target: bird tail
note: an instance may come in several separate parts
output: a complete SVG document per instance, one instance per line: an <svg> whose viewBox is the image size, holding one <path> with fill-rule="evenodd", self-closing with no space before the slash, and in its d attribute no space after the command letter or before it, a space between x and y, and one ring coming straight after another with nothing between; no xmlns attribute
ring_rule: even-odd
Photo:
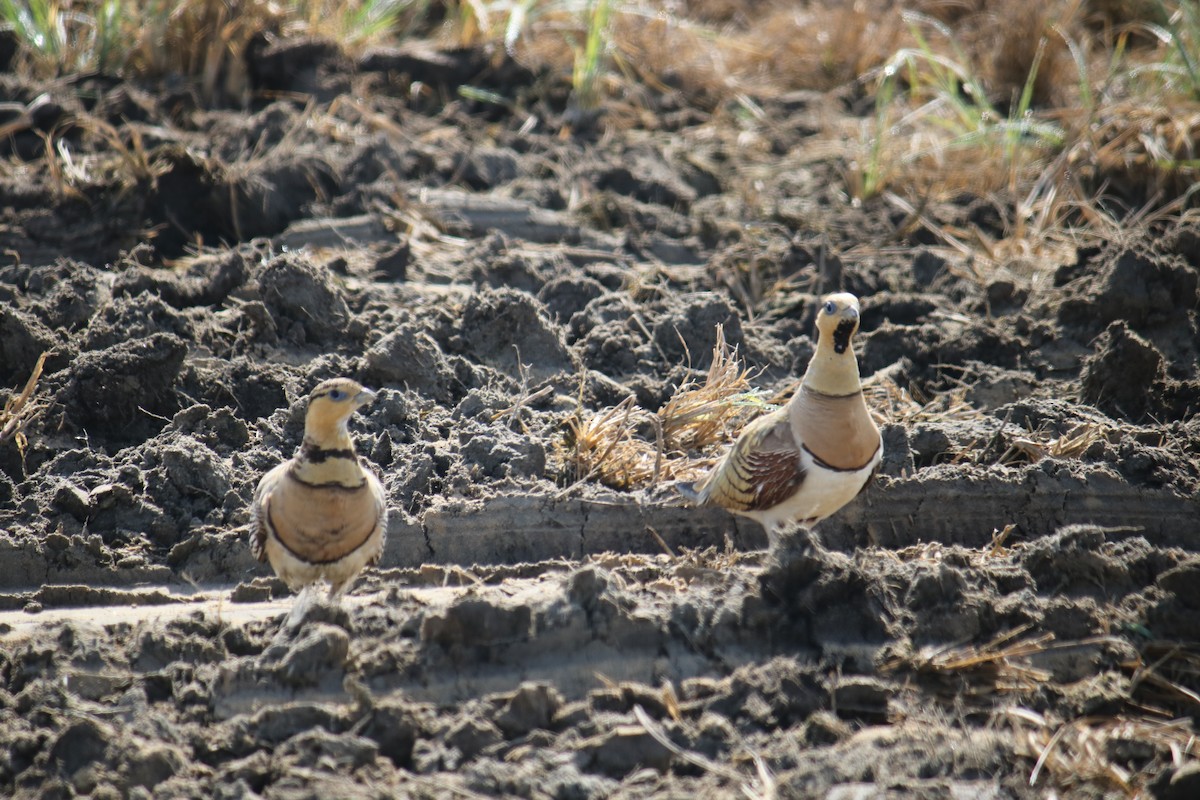
<svg viewBox="0 0 1200 800"><path fill-rule="evenodd" d="M679 481L674 484L675 490L694 505L703 505L706 499L705 495L698 487L696 482Z"/></svg>

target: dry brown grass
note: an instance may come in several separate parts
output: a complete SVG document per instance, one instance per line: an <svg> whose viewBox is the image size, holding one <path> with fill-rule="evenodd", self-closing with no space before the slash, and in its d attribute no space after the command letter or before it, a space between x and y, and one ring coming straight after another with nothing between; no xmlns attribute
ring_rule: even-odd
<svg viewBox="0 0 1200 800"><path fill-rule="evenodd" d="M766 85L777 91L800 89L832 89L852 84L861 76L883 65L906 40L904 25L895 5L874 0L839 1L802 4L780 3L758 16L750 27L731 42L725 64L731 73L739 79L743 88Z"/></svg>
<svg viewBox="0 0 1200 800"><path fill-rule="evenodd" d="M630 25L613 31L619 48L644 55L642 63L652 71L689 69L684 79L694 88L718 95L732 90L760 96L796 89L833 89L849 86L887 63L898 50L915 45L909 25L902 12L915 11L952 26L976 71L985 78L994 95L1004 102L1019 94L1036 59L1040 65L1034 88L1035 106L1052 105L1074 81L1074 67L1065 39L1054 30L1075 30L1081 0L1009 0L999 3L934 0L898 3L881 0L815 0L806 3L770 2L727 4L727 15L657 16L662 25ZM693 30L691 37L682 37L674 32ZM634 41L646 42L649 46L629 46ZM941 50L953 56L951 46Z"/></svg>
<svg viewBox="0 0 1200 800"><path fill-rule="evenodd" d="M986 85L1002 107L1015 107L1028 79L1032 75L1032 108L1058 107L1074 99L1076 68L1065 37L1076 30L1082 0L1051 2L1044 0L1011 0L997 11L984 11L982 19L970 26L977 33L988 33L971 46L980 52Z"/></svg>
<svg viewBox="0 0 1200 800"><path fill-rule="evenodd" d="M364 12L383 4L376 0L288 0L284 2L261 2L257 0L185 0L171 3L164 0L36 0L33 6L46 8L46 22L36 38L18 51L15 68L37 75L55 75L88 70L136 75L145 78L183 77L196 82L204 98L210 101L246 101L251 87L245 57L252 43L290 36L315 36L333 40L351 52L385 35L406 28L424 15L427 4L413 3L411 10L388 18L390 25L380 24Z"/></svg>
<svg viewBox="0 0 1200 800"><path fill-rule="evenodd" d="M18 52L16 68L41 75L93 69L109 72L126 72L146 77L183 76L197 81L206 98L242 98L249 85L243 56L252 38L279 30L285 14L279 5L248 0L188 0L182 3L122 1L107 3L84 0L38 0L47 9L47 24L39 32L40 47L26 47Z"/></svg>
<svg viewBox="0 0 1200 800"><path fill-rule="evenodd" d="M1149 768L1154 756L1165 756L1177 767L1200 756L1200 742L1195 737L1190 720L1157 719L1143 716L1107 716L1085 717L1056 724L1036 712L1026 709L1010 709L1000 717L1015 730L1019 755L1036 760L1029 781L1031 785L1048 785L1068 790L1088 786L1102 788L1107 796L1142 797L1154 775ZM1141 771L1131 765L1139 762L1148 766Z"/></svg>
<svg viewBox="0 0 1200 800"><path fill-rule="evenodd" d="M1144 23L1165 24L1169 13L1165 5L1159 0L1088 0L1084 13L1084 20L1089 27L1101 31L1129 30Z"/></svg>
<svg viewBox="0 0 1200 800"><path fill-rule="evenodd" d="M1146 644L1136 659L1122 665L1131 675L1131 693L1137 697L1141 703L1155 707L1169 709L1182 714L1194 714L1200 711L1200 644L1165 641L1154 641Z"/></svg>
<svg viewBox="0 0 1200 800"><path fill-rule="evenodd" d="M1107 796L1142 797L1164 758L1177 768L1200 757L1200 746L1189 718L1200 706L1200 695L1191 689L1200 673L1200 654L1194 646L1171 641L1147 644L1137 659L1122 665L1130 674L1126 713L1059 720L1019 705L1001 708L994 716L1014 731L1018 754L1033 761L1028 783L1067 790L1088 787L1105 791ZM1126 639L1100 636L1080 641L1056 643L1050 633L1019 639L1028 629L1027 625L982 646L956 646L896 659L884 665L885 671L908 671L944 685L956 697L965 696L991 703L994 695L1037 692L1050 674L1029 665L1027 658L1054 649L1124 643Z"/></svg>
<svg viewBox="0 0 1200 800"><path fill-rule="evenodd" d="M713 463L718 446L731 442L750 419L770 407L751 392L750 374L724 339L723 327L718 325L711 366L703 383L686 380L656 414L638 407L633 395L615 406L572 419L569 424L575 482L594 480L624 490L652 485L661 480L691 480L700 477Z"/></svg>
<svg viewBox="0 0 1200 800"><path fill-rule="evenodd" d="M1034 786L1041 780L1066 788L1091 784L1128 797L1141 797L1155 774L1153 767L1164 758L1177 768L1200 757L1200 747L1190 717L1200 710L1200 696L1194 688L1200 675L1200 652L1195 644L1176 642L1148 642L1134 659L1121 665L1130 674L1127 714L1096 716L1054 722L1028 709L1010 710L1002 715L1015 730L1021 754L1036 761L1029 780Z"/></svg>
<svg viewBox="0 0 1200 800"><path fill-rule="evenodd" d="M677 87L695 102L710 107L736 95L766 97L797 89L832 89L852 84L865 73L882 65L904 40L904 26L896 6L884 0L861 0L851 3L828 0L799 4L774 0L719 4L684 4L670 12L650 2L615 3L608 30L609 52L614 68L605 78L612 97L636 98L645 86L657 91ZM565 6L547 5L524 28L513 49L518 58L535 66L566 70L586 32L586 20Z"/></svg>
<svg viewBox="0 0 1200 800"><path fill-rule="evenodd" d="M155 25L140 33L129 55L129 68L137 72L152 75L180 74L198 80L206 98L226 97L243 99L249 87L244 55L254 37L277 29L281 21L276 5L249 0L194 0L178 4L174 10L155 19Z"/></svg>
<svg viewBox="0 0 1200 800"><path fill-rule="evenodd" d="M569 423L576 482L585 482L594 479L618 489L629 489L655 481L662 477L663 460L661 449L636 434L637 424L649 422L653 416L636 405L634 396L630 397L615 406L572 419Z"/></svg>
<svg viewBox="0 0 1200 800"><path fill-rule="evenodd" d="M882 665L885 672L904 671L943 684L947 690L956 696L982 697L1005 693L1032 691L1050 679L1050 673L1030 665L1026 659L1046 650L1055 637L1049 633L1019 639L1030 627L1024 626L998 637L983 645L965 645L946 647L894 659Z"/></svg>
<svg viewBox="0 0 1200 800"><path fill-rule="evenodd" d="M81 134L79 147L68 147L66 140L47 134L41 134L43 140L42 165L47 186L57 198L81 198L86 196L86 190L96 186L115 187L118 196L152 185L167 168L167 164L146 148L140 130L130 125L119 130L110 124L90 115L74 120Z"/></svg>
<svg viewBox="0 0 1200 800"><path fill-rule="evenodd" d="M1058 789L1100 788L1107 796L1142 797L1164 758L1176 767L1200 757L1200 745L1188 716L1200 708L1200 695L1191 689L1200 670L1200 656L1194 647L1172 642L1148 644L1136 661L1123 665L1131 674L1127 713L1056 719L1021 705L1005 705L993 713L996 719L1014 731L1018 754L1032 761L1029 785ZM1125 644L1125 639L1100 636L1078 641L1056 642L1050 633L1026 636L1030 626L1023 626L982 645L957 645L894 658L882 666L883 671L905 673L933 683L955 700L968 699L992 707L1000 698L1036 694L1051 677L1049 672L1030 665L1030 658L1051 650Z"/></svg>
<svg viewBox="0 0 1200 800"><path fill-rule="evenodd" d="M899 385L889 369L883 369L863 381L863 390L869 407L874 410L878 421L898 423L908 425L924 421L968 420L986 418L986 412L969 404L964 397L968 387L958 387L927 397L914 386L906 388Z"/></svg>
<svg viewBox="0 0 1200 800"><path fill-rule="evenodd" d="M1033 463L1047 457L1057 459L1081 459L1093 444L1108 438L1110 432L1103 424L1092 422L1085 422L1077 425L1065 434L1051 438L1046 434L1033 434L1029 437L1015 437L999 460L1000 464Z"/></svg>
<svg viewBox="0 0 1200 800"><path fill-rule="evenodd" d="M0 444L11 439L16 442L19 451L23 457L27 444L25 430L29 425L46 407L46 403L34 399L48 353L43 353L38 359L33 370L22 391L9 397L0 413Z"/></svg>
<svg viewBox="0 0 1200 800"><path fill-rule="evenodd" d="M703 384L690 380L684 382L658 412L665 446L668 451L695 451L709 449L715 445L731 441L748 419L767 408L751 393L750 372L737 358L736 349L727 346L722 325L717 324L711 365Z"/></svg>
<svg viewBox="0 0 1200 800"><path fill-rule="evenodd" d="M1200 102L1176 98L1169 107L1132 99L1105 107L1089 133L1086 148L1079 153L1080 165L1091 182L1109 181L1120 196L1134 199L1155 197L1164 203L1191 189L1200 177L1200 154L1196 148L1200 137Z"/></svg>

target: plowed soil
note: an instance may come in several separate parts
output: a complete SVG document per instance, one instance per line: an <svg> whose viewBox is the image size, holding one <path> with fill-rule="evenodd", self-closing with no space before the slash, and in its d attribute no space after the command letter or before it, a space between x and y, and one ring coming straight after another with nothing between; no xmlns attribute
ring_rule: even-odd
<svg viewBox="0 0 1200 800"><path fill-rule="evenodd" d="M979 269L939 247L932 225L1001 233L985 198L967 195L909 218L883 197L856 206L842 192L838 164L801 157L806 139L830 116L859 113L844 97L803 93L765 100L753 121L724 105L698 110L669 92L633 117L617 103L590 121L564 116L567 86L476 52L374 52L354 62L322 43L292 42L263 55L250 110L207 109L191 96L93 76L38 86L0 75L4 98L39 110L0 145L0 398L15 397L47 352L23 432L0 443L0 794L45 798L612 797L1200 797L1195 734L1200 713L1200 288L1200 227L1186 219L1129 228L1101 246ZM791 538L772 553L756 524L682 503L666 480L610 485L577 469L571 424L626 400L652 414L689 378L703 381L720 324L765 401L786 394L806 368L818 297L838 288L863 298L859 362L886 435L883 474L859 500L817 528L818 545ZM381 473L393 508L384 558L341 604L291 596L249 552L247 502L260 475L297 449L308 390L341 374L380 390L353 426L360 453ZM459 81L513 98L507 106L458 96ZM45 130L57 131L58 155L45 153Z"/></svg>

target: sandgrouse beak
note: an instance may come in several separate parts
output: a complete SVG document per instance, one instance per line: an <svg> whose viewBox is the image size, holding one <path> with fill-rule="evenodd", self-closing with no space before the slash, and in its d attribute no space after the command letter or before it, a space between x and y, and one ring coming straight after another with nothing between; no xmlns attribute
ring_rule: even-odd
<svg viewBox="0 0 1200 800"><path fill-rule="evenodd" d="M353 402L356 409L372 402L376 399L377 393L370 389L363 387L353 398Z"/></svg>

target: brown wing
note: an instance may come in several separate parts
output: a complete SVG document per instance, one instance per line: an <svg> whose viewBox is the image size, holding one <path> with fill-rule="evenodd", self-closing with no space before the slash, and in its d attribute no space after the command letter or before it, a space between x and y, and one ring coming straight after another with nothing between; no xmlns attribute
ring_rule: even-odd
<svg viewBox="0 0 1200 800"><path fill-rule="evenodd" d="M265 563L267 559L266 544L268 537L268 533L264 523L258 522L252 535L251 546L251 550L254 557L261 563Z"/></svg>
<svg viewBox="0 0 1200 800"><path fill-rule="evenodd" d="M781 410L756 420L748 425L725 458L716 466L701 490L707 502L734 511L753 511L767 509L779 504L794 494L804 481L805 474L800 462L800 455L785 411Z"/></svg>

